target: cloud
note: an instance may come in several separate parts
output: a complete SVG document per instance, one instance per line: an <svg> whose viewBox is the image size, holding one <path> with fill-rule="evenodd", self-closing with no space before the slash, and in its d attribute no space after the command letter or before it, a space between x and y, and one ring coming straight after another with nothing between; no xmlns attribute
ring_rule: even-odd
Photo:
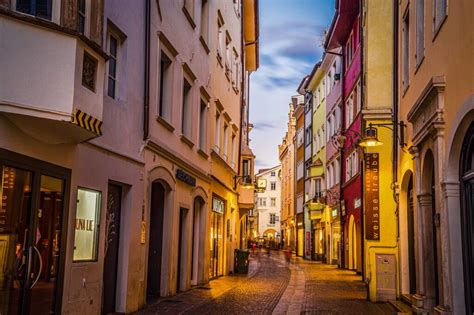
<svg viewBox="0 0 474 315"><path fill-rule="evenodd" d="M321 46L321 35L330 23L334 12L334 1L322 0L262 0L260 8L260 66L257 72L251 74L250 99L250 120L255 125L250 135L252 140L251 147L257 158L255 162L255 169L272 167L279 163L278 154L278 146L286 132L288 119L288 105L291 100L291 96L297 94L296 90L303 77L310 73L315 63L320 60L323 50Z"/></svg>

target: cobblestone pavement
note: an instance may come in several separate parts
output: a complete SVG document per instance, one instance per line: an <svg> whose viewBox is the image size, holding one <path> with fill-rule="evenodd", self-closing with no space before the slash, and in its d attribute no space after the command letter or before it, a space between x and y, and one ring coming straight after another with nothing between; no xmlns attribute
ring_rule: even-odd
<svg viewBox="0 0 474 315"><path fill-rule="evenodd" d="M385 314L397 314L386 304L375 304L365 300L365 287L360 279L352 272L338 269L333 266L308 261L298 258L294 258L288 267L284 260L282 252L273 252L270 258L262 253L251 260L249 275L238 275L222 277L212 281L207 287L193 289L170 298L162 298L146 307L139 314L268 314Z"/></svg>

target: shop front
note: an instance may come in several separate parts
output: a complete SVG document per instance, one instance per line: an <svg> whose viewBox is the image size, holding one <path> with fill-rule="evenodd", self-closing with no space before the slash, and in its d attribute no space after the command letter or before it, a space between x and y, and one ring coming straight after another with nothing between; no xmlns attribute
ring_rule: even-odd
<svg viewBox="0 0 474 315"><path fill-rule="evenodd" d="M70 170L57 166L22 156L6 150L0 150L0 168L1 172L0 193L1 202L0 217L0 272L0 314L14 314L34 312L38 314L60 313L61 300L60 296L64 263L65 242L67 227L67 220L68 188L70 184ZM93 223L84 222L84 228L94 229Z"/></svg>
<svg viewBox="0 0 474 315"><path fill-rule="evenodd" d="M210 251L209 278L212 279L223 275L223 265L224 243L223 245L224 237L224 227L225 201L221 198L215 195L212 198L212 207L210 229Z"/></svg>
<svg viewBox="0 0 474 315"><path fill-rule="evenodd" d="M303 257L304 253L305 233L304 228L304 224L303 213L299 213L301 214L297 214L297 256Z"/></svg>
<svg viewBox="0 0 474 315"><path fill-rule="evenodd" d="M331 212L330 215L331 219L330 224L330 246L329 263L338 265L339 261L341 246L341 226L338 206L334 206L336 207L331 208Z"/></svg>

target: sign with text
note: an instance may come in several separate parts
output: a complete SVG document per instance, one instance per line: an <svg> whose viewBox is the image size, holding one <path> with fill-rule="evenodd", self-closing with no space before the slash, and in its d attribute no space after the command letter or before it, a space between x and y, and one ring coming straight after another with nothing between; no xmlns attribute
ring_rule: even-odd
<svg viewBox="0 0 474 315"><path fill-rule="evenodd" d="M212 211L213 211L220 214L224 214L225 209L225 205L224 201L218 198L214 197L212 199Z"/></svg>
<svg viewBox="0 0 474 315"><path fill-rule="evenodd" d="M78 188L75 227L74 249L73 258L73 262L82 261L97 261L98 237L98 221L100 217L100 213L101 193L97 191L82 188Z"/></svg>
<svg viewBox="0 0 474 315"><path fill-rule="evenodd" d="M365 179L364 183L365 193L365 234L367 240L380 240L380 211L379 188L379 153L364 153L365 165Z"/></svg>

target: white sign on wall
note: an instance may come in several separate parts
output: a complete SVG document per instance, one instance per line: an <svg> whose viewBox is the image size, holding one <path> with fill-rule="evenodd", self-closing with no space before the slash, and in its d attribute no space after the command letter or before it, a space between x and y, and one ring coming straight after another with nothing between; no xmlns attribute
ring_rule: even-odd
<svg viewBox="0 0 474 315"><path fill-rule="evenodd" d="M73 257L73 261L97 261L98 237L99 231L98 226L100 215L101 192L81 188L78 189L75 225L74 252Z"/></svg>

